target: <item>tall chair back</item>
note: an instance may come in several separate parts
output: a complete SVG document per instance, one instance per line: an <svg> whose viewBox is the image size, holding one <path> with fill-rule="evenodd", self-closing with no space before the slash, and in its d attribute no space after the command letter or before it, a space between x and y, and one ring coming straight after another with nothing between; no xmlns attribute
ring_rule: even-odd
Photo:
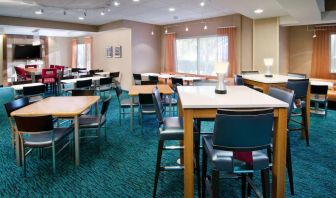
<svg viewBox="0 0 336 198"><path fill-rule="evenodd" d="M316 95L327 95L328 91L328 85L311 85L311 94Z"/></svg>
<svg viewBox="0 0 336 198"><path fill-rule="evenodd" d="M163 105L161 101L161 95L158 89L159 88L154 88L153 91L152 96L155 109L157 117L159 123L162 124L163 122L163 117L165 110L165 108L163 108Z"/></svg>
<svg viewBox="0 0 336 198"><path fill-rule="evenodd" d="M106 77L108 78L100 78L99 83L100 86L105 85L111 85L112 83L112 78L110 77Z"/></svg>
<svg viewBox="0 0 336 198"><path fill-rule="evenodd" d="M158 76L149 76L149 81L151 81L155 83L156 85L159 81L159 80Z"/></svg>
<svg viewBox="0 0 336 198"><path fill-rule="evenodd" d="M183 79L181 78L171 78L172 82L173 86L174 85L178 84L183 85Z"/></svg>
<svg viewBox="0 0 336 198"><path fill-rule="evenodd" d="M287 83L287 88L293 90L295 94L295 98L298 99L305 99L305 98L307 95L308 87L309 83L309 79L299 79L297 80L289 79Z"/></svg>
<svg viewBox="0 0 336 198"><path fill-rule="evenodd" d="M293 90L285 90L273 87L270 87L269 91L269 95L275 98L287 103L289 105L288 109L288 113L287 117L289 121L293 109L294 103L295 95Z"/></svg>
<svg viewBox="0 0 336 198"><path fill-rule="evenodd" d="M273 109L219 109L216 116L214 130L213 139L214 149L233 151L246 151L261 150L269 147L271 143L271 140L273 132L273 122L274 120Z"/></svg>
<svg viewBox="0 0 336 198"><path fill-rule="evenodd" d="M24 116L14 116L15 122L16 122L17 130L22 133L47 133L47 132L51 133L53 130L53 119L51 115L45 115L41 116L28 117Z"/></svg>
<svg viewBox="0 0 336 198"><path fill-rule="evenodd" d="M234 75L234 84L237 85L244 85L243 79L241 75Z"/></svg>
<svg viewBox="0 0 336 198"><path fill-rule="evenodd" d="M111 72L110 75L110 77L114 78L118 78L120 74L120 72Z"/></svg>
<svg viewBox="0 0 336 198"><path fill-rule="evenodd" d="M139 97L139 101L140 105L153 105L153 99L152 94L141 94L140 92Z"/></svg>
<svg viewBox="0 0 336 198"><path fill-rule="evenodd" d="M157 83L158 82L152 81L141 81L141 85L156 85Z"/></svg>
<svg viewBox="0 0 336 198"><path fill-rule="evenodd" d="M135 81L141 81L141 74L137 74L133 73L133 77Z"/></svg>
<svg viewBox="0 0 336 198"><path fill-rule="evenodd" d="M72 92L72 96L93 96L94 94L94 90L86 90L82 89L84 90L79 89L76 89L71 91Z"/></svg>
<svg viewBox="0 0 336 198"><path fill-rule="evenodd" d="M92 79L87 79L89 80L80 80L76 81L76 87L77 89L81 89L90 88L92 84Z"/></svg>
<svg viewBox="0 0 336 198"><path fill-rule="evenodd" d="M42 95L40 96L44 95L45 91L45 85L39 85L35 86L23 87L23 95L26 96L33 96Z"/></svg>

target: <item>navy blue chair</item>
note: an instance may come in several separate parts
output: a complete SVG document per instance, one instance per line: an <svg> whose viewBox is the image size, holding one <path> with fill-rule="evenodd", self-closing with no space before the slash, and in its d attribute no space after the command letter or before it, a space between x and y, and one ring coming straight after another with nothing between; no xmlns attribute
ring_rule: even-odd
<svg viewBox="0 0 336 198"><path fill-rule="evenodd" d="M259 197L270 197L269 170L269 156L262 151L270 148L272 140L274 116L273 113L273 109L219 109L216 116L213 135L203 137L203 141L202 182L202 197L205 197L207 186L209 186L211 190L212 197L219 197L219 173L222 172L242 177L242 191L243 197L245 197L246 191L246 180L249 185ZM260 193L252 182L249 174L253 173L256 171L261 171L263 191L262 196ZM236 152L248 152L251 156L251 160L247 162L237 159L234 154ZM211 176L207 174L208 165L207 161L210 161L211 167Z"/></svg>
<svg viewBox="0 0 336 198"><path fill-rule="evenodd" d="M244 85L243 79L241 75L234 75L234 84L237 85Z"/></svg>

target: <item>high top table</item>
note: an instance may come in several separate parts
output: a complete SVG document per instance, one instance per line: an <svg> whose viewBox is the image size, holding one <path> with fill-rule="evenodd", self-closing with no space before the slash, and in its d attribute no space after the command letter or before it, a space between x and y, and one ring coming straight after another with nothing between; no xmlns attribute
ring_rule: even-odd
<svg viewBox="0 0 336 198"><path fill-rule="evenodd" d="M249 75L245 75L241 76L243 77L244 84L249 85L260 87L263 91L264 93L268 93L270 87L286 87L286 83L287 83L289 79L297 80L298 79L304 79L302 78L295 77L283 75L273 75L273 77L267 77L266 78L264 74L247 74ZM310 89L310 85L308 85L308 87L306 99L306 110L305 108L306 114L306 119L308 127L308 135L310 131L310 96L311 98ZM305 135L304 129L302 129L301 136L302 138L306 138Z"/></svg>
<svg viewBox="0 0 336 198"><path fill-rule="evenodd" d="M193 122L194 118L215 118L218 108L274 108L274 147L274 153L272 173L272 193L273 197L285 197L285 178L286 162L287 114L288 104L284 102L244 86L227 86L227 94L215 94L215 86L178 86L179 102L178 101L179 116L184 116L184 138L183 142L184 146L183 156L184 170L184 196L189 198L194 197L194 166L193 161L194 157L194 143Z"/></svg>
<svg viewBox="0 0 336 198"><path fill-rule="evenodd" d="M67 97L49 97L44 99L17 110L11 113L11 116L28 116L51 115L54 117L59 117L73 119L74 121L74 132L75 154L75 162L77 166L80 164L80 156L79 143L80 139L78 118L81 114L83 112L90 107L95 104L96 114L98 113L98 104L100 97L98 96L77 96L73 97L69 96ZM19 138L16 132L16 154L17 164L19 165L21 164L20 155L20 143Z"/></svg>
<svg viewBox="0 0 336 198"><path fill-rule="evenodd" d="M152 94L155 87L157 87L160 93L164 95L168 95L169 97L169 99L170 113L172 109L171 103L172 95L174 92L170 87L169 85L133 85L130 89L128 94L131 98L131 106L130 125L130 129L133 130L133 124L134 106L134 98L140 94Z"/></svg>

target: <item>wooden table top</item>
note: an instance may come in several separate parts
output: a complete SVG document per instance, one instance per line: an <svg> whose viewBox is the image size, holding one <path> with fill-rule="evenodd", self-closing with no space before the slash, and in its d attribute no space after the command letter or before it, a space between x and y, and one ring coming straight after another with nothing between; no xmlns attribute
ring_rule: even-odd
<svg viewBox="0 0 336 198"><path fill-rule="evenodd" d="M287 108L288 104L284 102L265 94L259 92L245 86L227 86L227 94L215 94L215 86L179 86L177 87L182 106L184 108L206 109L231 108L276 108L283 107Z"/></svg>
<svg viewBox="0 0 336 198"><path fill-rule="evenodd" d="M130 88L129 93L129 95L132 96L136 96L140 94L151 94L156 86L158 87L160 93L168 95L171 94L175 93L174 92L170 87L169 85L134 85Z"/></svg>
<svg viewBox="0 0 336 198"><path fill-rule="evenodd" d="M47 115L51 115L55 117L73 117L80 114L88 108L97 102L101 98L98 96L69 96L65 97L49 97L37 102L22 108L11 113L11 116L30 116Z"/></svg>

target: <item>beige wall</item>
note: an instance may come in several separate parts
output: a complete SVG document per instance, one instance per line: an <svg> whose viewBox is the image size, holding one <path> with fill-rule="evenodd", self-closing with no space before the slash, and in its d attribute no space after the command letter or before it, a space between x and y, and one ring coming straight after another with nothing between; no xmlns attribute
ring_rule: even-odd
<svg viewBox="0 0 336 198"><path fill-rule="evenodd" d="M311 69L311 63L313 47L313 32L311 31L307 31L307 27L305 26L292 26L294 27L289 27L289 72L294 73L301 73L306 74L310 77Z"/></svg>
<svg viewBox="0 0 336 198"><path fill-rule="evenodd" d="M279 18L268 18L266 19L262 19L254 20L253 37L253 69L259 71L263 74L266 70L263 61L264 58L274 58L274 63L272 69L272 73L279 74Z"/></svg>
<svg viewBox="0 0 336 198"><path fill-rule="evenodd" d="M243 68L250 68L252 65L252 30L253 20L239 14L230 15L221 17L212 18L201 20L191 21L183 23L172 24L168 25L168 33L175 33L177 38L199 37L206 36L217 35L217 28L222 27L235 26L237 29L237 60L238 72ZM166 28L166 26L162 26L161 31L162 36ZM206 30L203 29L205 23L209 29ZM189 32L185 31L186 26L188 26ZM163 61L161 64L161 68L163 68ZM162 43L163 46L163 40Z"/></svg>
<svg viewBox="0 0 336 198"><path fill-rule="evenodd" d="M52 65L56 65L71 66L71 42L72 38L62 37L48 37L49 53L49 64Z"/></svg>
<svg viewBox="0 0 336 198"><path fill-rule="evenodd" d="M93 35L93 58L92 62L93 68L97 68L102 69L105 71L112 72L119 71L121 74L121 84L124 89L129 89L132 84L132 33L131 29L118 29L110 31L100 32ZM106 58L106 48L112 46L114 47L118 45L122 46L122 58Z"/></svg>
<svg viewBox="0 0 336 198"><path fill-rule="evenodd" d="M279 32L279 73L285 75L287 75L289 70L289 27L280 27Z"/></svg>

